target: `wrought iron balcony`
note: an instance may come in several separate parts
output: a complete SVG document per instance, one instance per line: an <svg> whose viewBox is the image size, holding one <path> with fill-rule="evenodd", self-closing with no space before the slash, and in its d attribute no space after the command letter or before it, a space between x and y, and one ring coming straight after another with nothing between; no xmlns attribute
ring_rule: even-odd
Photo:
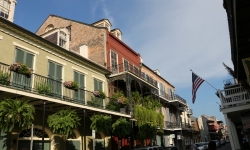
<svg viewBox="0 0 250 150"><path fill-rule="evenodd" d="M173 100L177 100L181 102L186 103L186 100L179 96L180 95L174 94L173 99Z"/></svg>
<svg viewBox="0 0 250 150"><path fill-rule="evenodd" d="M165 121L164 123L164 127L165 129L169 129L173 130L178 128L187 129L191 129L191 128L190 124L182 122L175 122Z"/></svg>
<svg viewBox="0 0 250 150"><path fill-rule="evenodd" d="M70 89L64 86L64 85L61 81L61 79L57 80L56 80L36 74L32 74L31 76L28 76L14 72L9 70L9 65L4 64L0 62L0 86L5 87L12 88L28 92L33 93L44 96L57 99L64 101L81 105L84 105L101 109L104 109L112 111L120 112L120 108L109 107L109 102L116 100L108 97L107 97L103 99L95 95L93 91L88 91L84 89L85 88L80 86L80 87L76 89ZM126 109L121 111L123 112L122 113L128 114Z"/></svg>
<svg viewBox="0 0 250 150"><path fill-rule="evenodd" d="M238 86L234 86L230 88L226 88L223 90L218 90L218 94L220 98L221 102L221 109L226 108L233 107L241 105L246 105L244 104L250 103L250 95L248 90L241 88L243 87L239 84L236 85Z"/></svg>
<svg viewBox="0 0 250 150"><path fill-rule="evenodd" d="M112 73L113 74L117 74L125 72L129 72L135 75L145 81L151 84L155 87L159 86L157 85L157 81L153 80L153 78L147 77L143 77L139 68L138 70L138 67L130 64L126 64L122 63L123 64L114 65L110 67L108 67L108 71L109 69Z"/></svg>
<svg viewBox="0 0 250 150"><path fill-rule="evenodd" d="M231 79L224 80L223 82L225 87L233 85L235 85L235 81L232 77Z"/></svg>
<svg viewBox="0 0 250 150"><path fill-rule="evenodd" d="M187 112L188 115L192 115L193 114L193 110L192 109L188 109Z"/></svg>

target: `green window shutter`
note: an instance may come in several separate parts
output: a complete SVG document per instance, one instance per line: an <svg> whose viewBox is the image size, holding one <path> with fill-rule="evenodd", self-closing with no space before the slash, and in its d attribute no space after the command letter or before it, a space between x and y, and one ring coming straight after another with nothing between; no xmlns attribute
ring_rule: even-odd
<svg viewBox="0 0 250 150"><path fill-rule="evenodd" d="M74 73L74 80L77 84L78 83L79 86L79 73L75 72ZM74 99L78 100L77 101L81 98L79 97L80 91L79 90L75 92L74 95Z"/></svg>
<svg viewBox="0 0 250 150"><path fill-rule="evenodd" d="M100 90L98 88L98 82L95 78L94 80L94 88L95 92L96 90Z"/></svg>
<svg viewBox="0 0 250 150"><path fill-rule="evenodd" d="M62 81L62 66L61 66L57 64L56 65L56 80L58 81Z"/></svg>
<svg viewBox="0 0 250 150"><path fill-rule="evenodd" d="M17 62L24 63L24 54L25 52L21 50L17 49L16 50L16 57L15 61Z"/></svg>
<svg viewBox="0 0 250 150"><path fill-rule="evenodd" d="M79 85L79 73L75 72L74 73L74 81L78 83Z"/></svg>
<svg viewBox="0 0 250 150"><path fill-rule="evenodd" d="M33 65L34 55L30 54L31 53L26 53L26 60L25 64L30 68L33 68Z"/></svg>
<svg viewBox="0 0 250 150"><path fill-rule="evenodd" d="M102 89L103 85L102 87L102 82L99 81L99 90L103 91L103 87Z"/></svg>
<svg viewBox="0 0 250 150"><path fill-rule="evenodd" d="M79 87L82 89L84 89L85 82L84 81L84 75L82 74L80 74L80 78L79 81L80 79Z"/></svg>
<svg viewBox="0 0 250 150"><path fill-rule="evenodd" d="M49 78L54 79L55 77L55 64L53 62L49 62L49 73L48 71L49 75L48 73Z"/></svg>

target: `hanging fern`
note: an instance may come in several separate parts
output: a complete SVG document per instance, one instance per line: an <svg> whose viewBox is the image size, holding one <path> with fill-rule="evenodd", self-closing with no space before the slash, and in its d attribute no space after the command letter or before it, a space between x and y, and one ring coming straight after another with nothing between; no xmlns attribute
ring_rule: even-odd
<svg viewBox="0 0 250 150"><path fill-rule="evenodd" d="M68 110L61 110L49 116L47 121L50 128L52 128L53 133L61 135L65 135L66 137L71 134L72 134L73 129L76 129L80 123L81 118L79 118L76 112L70 109L66 109Z"/></svg>
<svg viewBox="0 0 250 150"><path fill-rule="evenodd" d="M100 114L98 115L93 115L90 119L92 122L90 126L90 127L92 130L96 130L98 132L103 132L104 134L108 134L110 133L111 125L111 117L107 115L104 115Z"/></svg>
<svg viewBox="0 0 250 150"><path fill-rule="evenodd" d="M116 119L116 122L112 124L112 133L119 138L121 138L125 137L130 134L130 124L126 119L121 117L121 119L120 117L117 121Z"/></svg>

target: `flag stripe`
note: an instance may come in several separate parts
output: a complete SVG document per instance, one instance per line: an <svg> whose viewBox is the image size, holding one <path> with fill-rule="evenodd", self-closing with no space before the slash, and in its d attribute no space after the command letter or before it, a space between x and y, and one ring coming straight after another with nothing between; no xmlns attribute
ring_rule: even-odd
<svg viewBox="0 0 250 150"><path fill-rule="evenodd" d="M201 84L205 81L204 80L193 73L192 74L192 101L194 104L196 97L196 93Z"/></svg>

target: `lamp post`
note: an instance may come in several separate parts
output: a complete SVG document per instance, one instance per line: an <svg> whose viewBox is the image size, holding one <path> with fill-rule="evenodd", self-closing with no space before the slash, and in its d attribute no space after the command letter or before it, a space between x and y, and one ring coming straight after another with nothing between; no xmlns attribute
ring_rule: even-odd
<svg viewBox="0 0 250 150"><path fill-rule="evenodd" d="M45 131L44 130L45 126L44 128L45 124L45 118L46 106L46 102L44 99L43 103L44 107L43 108L43 116L42 129L43 133L42 131L42 150L44 150L44 133Z"/></svg>

